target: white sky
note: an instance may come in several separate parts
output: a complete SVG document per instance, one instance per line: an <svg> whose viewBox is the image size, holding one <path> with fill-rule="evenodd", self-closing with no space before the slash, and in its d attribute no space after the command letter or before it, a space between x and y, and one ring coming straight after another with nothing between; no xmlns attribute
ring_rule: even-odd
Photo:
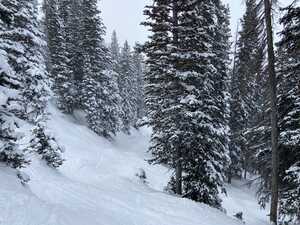
<svg viewBox="0 0 300 225"><path fill-rule="evenodd" d="M120 43L124 42L127 39L132 46L136 42L143 43L147 38L147 31L145 27L140 25L140 22L144 21L143 10L145 5L146 5L153 0L100 0L100 8L102 12L102 17L107 28L107 34L106 41L110 43L111 34L113 30L117 31L118 38ZM231 25L232 35L234 35L236 31L237 23L242 16L244 11L244 0L223 0L224 3L229 4L231 13ZM281 6L287 5L287 4L292 2L292 0L279 0Z"/></svg>
<svg viewBox="0 0 300 225"><path fill-rule="evenodd" d="M132 46L136 41L143 43L147 38L147 32L146 28L140 25L140 22L144 21L143 10L145 5L150 2L151 4L151 0L100 0L100 8L102 12L102 17L107 28L107 34L106 41L110 43L110 37L113 30L116 30L120 43L124 42L124 40L128 40ZM243 12L243 8L242 0L223 0L224 3L228 3L230 5L231 13L231 25L234 34L236 30L236 24L238 20L241 16Z"/></svg>

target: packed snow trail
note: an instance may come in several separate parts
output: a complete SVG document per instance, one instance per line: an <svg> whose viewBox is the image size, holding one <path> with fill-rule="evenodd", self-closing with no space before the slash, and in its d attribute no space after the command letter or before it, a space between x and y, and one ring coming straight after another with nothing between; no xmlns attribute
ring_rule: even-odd
<svg viewBox="0 0 300 225"><path fill-rule="evenodd" d="M7 225L237 225L242 223L233 217L235 210L242 211L247 215L254 216L245 224L254 225L263 225L261 216L257 217L257 205L254 209L255 198L245 190L234 187L229 188L229 196L224 205L229 207L233 210L228 210L228 215L204 205L164 193L163 190L171 173L164 167L150 165L144 160L150 156L145 153L148 147L150 132L147 128L138 132L133 131L131 136L119 135L113 143L101 138L73 118L65 115L56 110L53 106L50 106L51 118L48 125L65 149L64 157L66 161L63 166L56 170L47 167L43 161L34 160L30 166L24 170L32 179L24 188L19 182L14 171L0 164L0 225ZM142 182L136 175L141 169L145 170L147 176L146 183ZM241 198L245 198L248 203L241 207ZM248 210L256 212L251 214Z"/></svg>

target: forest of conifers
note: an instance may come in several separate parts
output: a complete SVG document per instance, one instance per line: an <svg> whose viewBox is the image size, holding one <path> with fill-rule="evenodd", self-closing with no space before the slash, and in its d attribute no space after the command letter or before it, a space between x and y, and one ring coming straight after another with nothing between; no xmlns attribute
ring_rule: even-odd
<svg viewBox="0 0 300 225"><path fill-rule="evenodd" d="M258 202L264 207L271 202L270 220L275 224L298 224L300 220L300 8L297 0L283 8L277 7L273 0L245 0L246 9L235 37L231 37L229 9L221 0L154 0L144 9L145 21L140 22L150 30L147 42L130 47L127 41L123 45L118 44L117 32L113 32L110 44L104 41L106 29L96 0L44 0L40 10L36 0L0 0L0 162L11 168L18 169L28 166L31 162L28 152L35 152L53 168L61 166L65 160L61 155L63 149L57 142L55 137L46 131L45 126L48 117L46 109L49 101L54 102L63 113L73 115L83 115L86 125L100 136L112 141L119 131L130 135L130 128L138 129L142 126L149 126L152 130L151 142L149 150L152 156L148 163L166 165L174 172L168 184L167 191L222 210L221 192L226 192L224 184L234 179L249 179L249 183L258 185ZM24 137L15 131L25 123L33 125L26 144L19 144ZM274 10L280 11L280 32L274 31L277 21L273 17ZM27 179L20 174L19 178L25 183Z"/></svg>

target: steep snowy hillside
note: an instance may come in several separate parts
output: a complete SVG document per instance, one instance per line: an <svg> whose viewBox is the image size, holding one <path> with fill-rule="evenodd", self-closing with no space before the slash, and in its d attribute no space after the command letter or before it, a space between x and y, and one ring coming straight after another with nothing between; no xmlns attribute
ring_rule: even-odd
<svg viewBox="0 0 300 225"><path fill-rule="evenodd" d="M246 190L230 188L229 196L225 203L229 216L207 206L166 194L162 191L168 179L170 172L164 167L148 165L144 158L148 157L145 153L149 139L149 130L145 129L139 132L134 131L131 136L119 135L116 139L115 143L111 143L99 137L72 118L62 114L54 108L50 107L52 115L48 125L56 135L57 139L66 149L64 156L67 161L59 170L50 169L42 162L37 160L29 167L24 170L32 179L27 186L23 187L16 178L15 172L2 166L0 170L0 225L7 225L197 225L235 225L242 224L238 220L231 217L237 211L253 210L255 199ZM261 217L256 217L257 213L253 213L251 220L245 222L250 225L262 225ZM145 171L147 178L145 183L135 175L142 169ZM245 206L241 201L244 197L246 199ZM238 199L234 196L237 191Z"/></svg>

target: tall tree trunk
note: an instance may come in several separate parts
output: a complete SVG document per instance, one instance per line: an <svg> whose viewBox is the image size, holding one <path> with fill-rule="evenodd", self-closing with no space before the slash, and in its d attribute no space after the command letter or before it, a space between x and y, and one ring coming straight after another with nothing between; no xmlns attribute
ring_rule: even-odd
<svg viewBox="0 0 300 225"><path fill-rule="evenodd" d="M181 195L182 195L182 162L181 157L182 159L182 153L180 147L177 150L176 170L176 194ZM177 0L173 0L173 5L172 9L173 17L173 31L172 29L173 37L173 45L176 47L178 47L178 30L177 32L178 26L178 9ZM181 144L180 142L179 144Z"/></svg>
<svg viewBox="0 0 300 225"><path fill-rule="evenodd" d="M267 36L268 54L268 66L270 83L271 99L271 124L272 130L271 134L272 148L272 174L271 195L272 193L271 199L270 220L272 224L277 224L278 199L278 175L279 165L278 142L278 121L277 98L277 84L275 70L275 60L273 42L273 34L272 23L271 10L272 4L271 6L270 0L264 0L265 21L266 25Z"/></svg>

